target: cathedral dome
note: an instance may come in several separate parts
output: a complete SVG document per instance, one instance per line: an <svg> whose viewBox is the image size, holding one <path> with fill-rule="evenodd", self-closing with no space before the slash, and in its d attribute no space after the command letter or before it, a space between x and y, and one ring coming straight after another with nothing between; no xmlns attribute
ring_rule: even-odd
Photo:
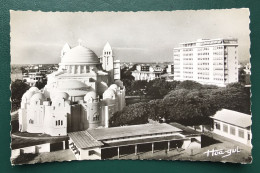
<svg viewBox="0 0 260 173"><path fill-rule="evenodd" d="M112 84L112 86L111 84L109 88L115 91L115 93L118 89L118 85L116 84Z"/></svg>
<svg viewBox="0 0 260 173"><path fill-rule="evenodd" d="M96 54L91 50L87 48L80 45L75 47L70 50L69 49L62 58L61 61L61 63L83 63L92 64L96 64L100 63L100 62Z"/></svg>
<svg viewBox="0 0 260 173"><path fill-rule="evenodd" d="M84 97L87 92L89 92L90 87L88 86L84 83L80 81L76 80L63 80L65 81L60 81L58 82L56 91L51 93L51 98L55 99L55 96L57 92L65 92L70 96L74 97L75 96L80 96Z"/></svg>
<svg viewBox="0 0 260 173"><path fill-rule="evenodd" d="M31 92L38 92L40 90L36 87L32 87L28 90Z"/></svg>
<svg viewBox="0 0 260 173"><path fill-rule="evenodd" d="M25 102L23 103L28 102L29 102L29 101L31 98L35 93L34 91L30 91L28 90L22 97L22 102Z"/></svg>
<svg viewBox="0 0 260 173"><path fill-rule="evenodd" d="M115 99L115 91L113 89L109 88L103 93L103 99Z"/></svg>
<svg viewBox="0 0 260 173"><path fill-rule="evenodd" d="M45 94L39 93L37 93L33 95L30 100L30 104L33 104L37 101L45 101L46 99L44 95Z"/></svg>
<svg viewBox="0 0 260 173"><path fill-rule="evenodd" d="M66 80L58 82L58 87L56 87L60 90L88 90L88 86L82 82L77 80Z"/></svg>
<svg viewBox="0 0 260 173"><path fill-rule="evenodd" d="M54 99L59 100L63 100L61 99L68 100L69 96L66 92L59 92L55 93Z"/></svg>
<svg viewBox="0 0 260 173"><path fill-rule="evenodd" d="M124 87L123 82L120 80L116 80L115 83L120 89L123 89Z"/></svg>
<svg viewBox="0 0 260 173"><path fill-rule="evenodd" d="M84 101L89 102L93 102L93 99L94 101L97 97L97 96L96 92L92 91L88 92L84 97Z"/></svg>

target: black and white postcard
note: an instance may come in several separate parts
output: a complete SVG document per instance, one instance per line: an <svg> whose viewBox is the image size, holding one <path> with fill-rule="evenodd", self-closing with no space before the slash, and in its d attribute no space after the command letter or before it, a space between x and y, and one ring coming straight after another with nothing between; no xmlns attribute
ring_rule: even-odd
<svg viewBox="0 0 260 173"><path fill-rule="evenodd" d="M52 12L30 11L10 11L11 43L11 127L11 161L12 165L51 162L55 161L124 159L129 160L181 160L223 162L244 163L248 164L252 162L251 104L250 99L251 81L250 48L249 9L163 11L139 12Z"/></svg>

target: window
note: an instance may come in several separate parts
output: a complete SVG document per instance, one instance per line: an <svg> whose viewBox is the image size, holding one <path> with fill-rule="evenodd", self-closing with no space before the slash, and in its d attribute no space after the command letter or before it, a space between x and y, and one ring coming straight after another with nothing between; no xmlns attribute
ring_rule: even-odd
<svg viewBox="0 0 260 173"><path fill-rule="evenodd" d="M63 124L63 120L56 120L56 126L62 126Z"/></svg>
<svg viewBox="0 0 260 173"><path fill-rule="evenodd" d="M29 124L34 124L34 122L31 118L29 121Z"/></svg>
<svg viewBox="0 0 260 173"><path fill-rule="evenodd" d="M96 154L95 153L95 151L94 150L90 150L89 152L89 156Z"/></svg>
<svg viewBox="0 0 260 173"><path fill-rule="evenodd" d="M251 140L251 137L249 133L248 136L248 140Z"/></svg>
<svg viewBox="0 0 260 173"><path fill-rule="evenodd" d="M228 133L228 126L225 124L223 124L223 131L227 133Z"/></svg>
<svg viewBox="0 0 260 173"><path fill-rule="evenodd" d="M215 128L219 130L220 130L220 123L215 122Z"/></svg>
<svg viewBox="0 0 260 173"><path fill-rule="evenodd" d="M239 129L238 131L238 135L240 138L244 138L244 130Z"/></svg>
<svg viewBox="0 0 260 173"><path fill-rule="evenodd" d="M235 128L234 127L230 127L230 134L235 135L236 135L235 130Z"/></svg>
<svg viewBox="0 0 260 173"><path fill-rule="evenodd" d="M99 116L96 112L93 116L93 121L99 121Z"/></svg>

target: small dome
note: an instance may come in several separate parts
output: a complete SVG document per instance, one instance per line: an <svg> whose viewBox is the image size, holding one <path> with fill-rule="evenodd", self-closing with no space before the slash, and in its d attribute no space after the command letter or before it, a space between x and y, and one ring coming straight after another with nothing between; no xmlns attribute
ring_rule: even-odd
<svg viewBox="0 0 260 173"><path fill-rule="evenodd" d="M65 103L69 105L72 103L68 100L65 100Z"/></svg>
<svg viewBox="0 0 260 173"><path fill-rule="evenodd" d="M103 93L103 99L115 99L115 91L113 89L109 88Z"/></svg>
<svg viewBox="0 0 260 173"><path fill-rule="evenodd" d="M112 84L112 86L111 84L109 88L115 91L115 93L118 89L118 85L116 84Z"/></svg>
<svg viewBox="0 0 260 173"><path fill-rule="evenodd" d="M58 87L57 88L61 90L87 90L88 88L88 86L82 82L81 82L77 80L64 80L66 81L62 81L58 83Z"/></svg>
<svg viewBox="0 0 260 173"><path fill-rule="evenodd" d="M122 89L124 88L123 82L121 80L117 80L116 79L115 84Z"/></svg>
<svg viewBox="0 0 260 173"><path fill-rule="evenodd" d="M36 101L45 101L46 99L44 95L45 94L39 93L37 93L33 95L30 100L30 104L35 104Z"/></svg>
<svg viewBox="0 0 260 173"><path fill-rule="evenodd" d="M63 100L68 100L69 96L68 93L64 92L58 92L54 94L54 99L60 100L65 99Z"/></svg>
<svg viewBox="0 0 260 173"><path fill-rule="evenodd" d="M28 103L31 98L35 93L34 91L30 91L28 89L22 97L22 102L25 102L26 99Z"/></svg>
<svg viewBox="0 0 260 173"><path fill-rule="evenodd" d="M36 87L32 87L28 90L34 92L38 92L40 90Z"/></svg>
<svg viewBox="0 0 260 173"><path fill-rule="evenodd" d="M84 97L84 101L87 102L92 102L92 100L97 98L97 95L95 91L91 91L87 93Z"/></svg>
<svg viewBox="0 0 260 173"><path fill-rule="evenodd" d="M67 51L66 53L61 60L61 63L84 63L95 64L99 64L100 62L96 54L91 50L87 48L80 45L79 45Z"/></svg>

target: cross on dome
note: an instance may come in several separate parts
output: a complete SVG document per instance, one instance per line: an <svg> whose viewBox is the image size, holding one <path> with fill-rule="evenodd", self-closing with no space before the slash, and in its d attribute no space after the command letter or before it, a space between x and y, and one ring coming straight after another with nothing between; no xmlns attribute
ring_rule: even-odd
<svg viewBox="0 0 260 173"><path fill-rule="evenodd" d="M78 39L79 46L83 46L82 45L83 40L82 39Z"/></svg>

